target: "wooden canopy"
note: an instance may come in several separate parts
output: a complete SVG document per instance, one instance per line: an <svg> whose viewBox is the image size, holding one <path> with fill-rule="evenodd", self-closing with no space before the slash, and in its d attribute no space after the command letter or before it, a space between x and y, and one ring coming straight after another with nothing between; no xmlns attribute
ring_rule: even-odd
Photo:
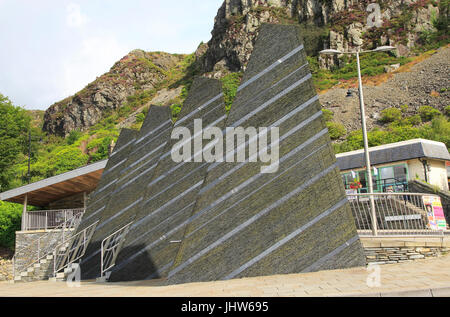
<svg viewBox="0 0 450 317"><path fill-rule="evenodd" d="M2 193L0 193L0 200L10 202L23 204L26 196L27 196L27 204L34 206L43 207L47 206L52 202L84 192L89 193L95 190L100 179L107 162L107 159L60 175L59 175L31 184Z"/></svg>

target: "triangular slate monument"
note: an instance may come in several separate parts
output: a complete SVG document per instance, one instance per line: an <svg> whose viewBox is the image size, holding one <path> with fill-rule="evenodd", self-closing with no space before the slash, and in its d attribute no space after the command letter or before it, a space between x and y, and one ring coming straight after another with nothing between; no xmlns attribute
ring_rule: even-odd
<svg viewBox="0 0 450 317"><path fill-rule="evenodd" d="M193 214L185 232L176 260L168 273L168 284L231 279L236 278L317 271L365 265L365 258L346 196L317 95L313 84L298 26L263 25L239 90L226 123L226 127L261 128L279 128L279 161L271 161L271 170L276 172L261 173L268 162L215 163L209 166L207 176L199 193ZM267 150L275 151L277 145L275 141Z"/></svg>
<svg viewBox="0 0 450 317"><path fill-rule="evenodd" d="M126 156L128 160L119 168L118 180L113 190L109 193L110 199L105 201L105 207L101 212L98 218L100 220L92 237L85 254L82 259L81 266L82 279L93 279L99 277L101 269L101 244L104 239L121 228L134 220L136 213L145 193L146 186L153 177L158 162L170 138L170 133L173 127L171 116L171 111L169 107L151 106L142 127L134 141L128 149Z"/></svg>
<svg viewBox="0 0 450 317"><path fill-rule="evenodd" d="M191 162L174 162L171 152L174 146L181 141L173 138L168 143L161 157L152 180L147 181L146 192L137 210L137 214L119 254L111 274L110 281L120 281L150 279L165 277L172 265L184 235L185 228L192 213L198 193L204 180L208 166L205 162L195 162L196 147L190 145L192 157ZM196 119L201 120L203 127L213 126L223 129L226 118L225 107L222 92L221 81L201 77L194 80L188 96L179 115L175 128L180 127L186 128L192 138L190 144L194 143L194 137L202 137L202 131L196 131L195 124ZM210 142L202 141L202 148Z"/></svg>
<svg viewBox="0 0 450 317"><path fill-rule="evenodd" d="M119 179L120 172L126 164L131 149L139 132L129 129L123 129L120 134L116 144L108 160L96 189L90 196L87 202L87 208L80 224L77 230L78 233L90 226L100 219L102 213L105 209L111 195L112 194Z"/></svg>
<svg viewBox="0 0 450 317"><path fill-rule="evenodd" d="M111 159L85 216L86 225L99 219L98 226L82 262L83 278L99 277L99 245L106 236L130 222L131 226L120 249L109 280L113 282L164 278L165 283L172 284L338 269L365 265L365 257L351 212L307 61L299 27L292 25L263 25L230 113L226 116L221 83L215 79L199 78L194 81L174 129L163 110L152 107L146 122L138 136L134 135L125 140L119 139L120 149ZM224 156L215 162L194 159L213 142L205 139L196 144L195 137L203 134L208 127L224 137L217 144L223 144ZM180 140L170 138L181 127L192 139L192 160L176 162L172 154ZM198 131L196 127L200 119L203 130ZM220 153L215 146L214 154Z"/></svg>

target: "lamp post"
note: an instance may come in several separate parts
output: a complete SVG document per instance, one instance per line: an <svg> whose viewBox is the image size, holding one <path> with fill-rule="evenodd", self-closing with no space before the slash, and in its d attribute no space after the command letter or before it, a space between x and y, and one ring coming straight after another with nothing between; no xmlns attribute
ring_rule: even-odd
<svg viewBox="0 0 450 317"><path fill-rule="evenodd" d="M374 236L378 236L377 229L377 225L375 207L373 192L373 184L369 151L365 110L363 92L360 63L360 53L378 52L382 52L395 50L397 48L390 46L382 46L375 49L371 50L352 52L342 52L338 50L330 49L324 50L319 53L321 54L332 55L347 54L356 55L357 63L358 76L359 86L359 99L360 103L361 119L363 135L364 144L365 160L368 178L368 189L371 209L372 227L372 232Z"/></svg>

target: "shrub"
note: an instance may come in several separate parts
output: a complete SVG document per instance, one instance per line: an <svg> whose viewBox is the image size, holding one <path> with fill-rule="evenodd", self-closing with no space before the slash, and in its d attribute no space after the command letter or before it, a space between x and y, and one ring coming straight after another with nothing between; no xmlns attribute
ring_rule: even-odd
<svg viewBox="0 0 450 317"><path fill-rule="evenodd" d="M174 104L170 106L172 113L172 117L173 121L176 121L177 118L179 113L180 113L182 108L182 104L178 103L175 103L177 104Z"/></svg>
<svg viewBox="0 0 450 317"><path fill-rule="evenodd" d="M332 121L333 117L334 117L334 113L330 110L326 109L322 109L323 114L324 118L325 121L328 122Z"/></svg>
<svg viewBox="0 0 450 317"><path fill-rule="evenodd" d="M381 113L382 117L381 117L380 121L384 123L390 123L400 121L402 118L402 111L396 108L386 108L388 109L384 109Z"/></svg>
<svg viewBox="0 0 450 317"><path fill-rule="evenodd" d="M55 172L58 174L78 168L87 164L88 160L88 155L82 153L79 148L75 148L69 147L71 148L63 148L58 152L53 155L56 160L55 165Z"/></svg>
<svg viewBox="0 0 450 317"><path fill-rule="evenodd" d="M327 126L329 131L330 136L332 140L336 140L339 139L347 134L347 132L346 128L342 124L334 122L327 122Z"/></svg>
<svg viewBox="0 0 450 317"><path fill-rule="evenodd" d="M139 113L136 117L136 122L140 123L144 121L145 119L145 114L143 113Z"/></svg>
<svg viewBox="0 0 450 317"><path fill-rule="evenodd" d="M438 110L430 106L423 106L419 108L419 114L422 119L422 121L427 122L432 120L436 117L441 115L441 112Z"/></svg>
<svg viewBox="0 0 450 317"><path fill-rule="evenodd" d="M416 125L420 125L422 123L422 119L420 115L417 114L417 115L412 116L408 118L408 122L412 125L414 126Z"/></svg>
<svg viewBox="0 0 450 317"><path fill-rule="evenodd" d="M72 131L71 131L67 139L67 144L69 145L73 145L82 135L82 133L78 130L74 130Z"/></svg>
<svg viewBox="0 0 450 317"><path fill-rule="evenodd" d="M444 114L449 117L450 117L450 104L448 107L447 105L444 109Z"/></svg>
<svg viewBox="0 0 450 317"><path fill-rule="evenodd" d="M21 227L21 219L22 207L21 205L4 202L0 201L0 246L13 250L15 246L15 232L20 231Z"/></svg>
<svg viewBox="0 0 450 317"><path fill-rule="evenodd" d="M224 96L225 104L226 111L229 112L230 109L235 97L241 80L242 74L243 73L232 73L222 78L222 84Z"/></svg>

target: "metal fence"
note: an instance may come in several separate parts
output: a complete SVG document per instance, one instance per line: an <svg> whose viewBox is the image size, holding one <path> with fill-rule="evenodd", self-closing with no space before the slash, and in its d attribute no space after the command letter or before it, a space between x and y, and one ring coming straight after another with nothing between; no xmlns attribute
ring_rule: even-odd
<svg viewBox="0 0 450 317"><path fill-rule="evenodd" d="M33 211L29 211L24 214L22 220L23 225L22 230L24 231L45 230L54 229L60 226L68 220L80 214L84 214L84 209L69 209L65 210L53 210Z"/></svg>
<svg viewBox="0 0 450 317"><path fill-rule="evenodd" d="M439 229L430 225L430 218L433 214L429 206L425 205L424 197L440 197L434 195L411 193L376 193L372 194L351 194L347 195L359 234L364 235L402 235L450 235L449 227ZM371 203L371 195L373 199L374 212L372 212ZM375 214L376 221L373 220L372 214Z"/></svg>
<svg viewBox="0 0 450 317"><path fill-rule="evenodd" d="M82 231L68 239L64 243L58 244L55 248L53 252L54 257L53 268L55 278L57 273L69 267L73 263L74 263L82 258L93 235L96 227L99 222L99 220Z"/></svg>

